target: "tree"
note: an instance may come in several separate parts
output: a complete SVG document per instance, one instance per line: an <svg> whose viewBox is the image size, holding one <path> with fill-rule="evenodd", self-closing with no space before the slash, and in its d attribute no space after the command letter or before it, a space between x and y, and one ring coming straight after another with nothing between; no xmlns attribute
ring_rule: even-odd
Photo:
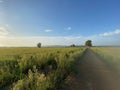
<svg viewBox="0 0 120 90"><path fill-rule="evenodd" d="M92 41L91 40L87 40L85 43L85 46L91 47L92 45Z"/></svg>
<svg viewBox="0 0 120 90"><path fill-rule="evenodd" d="M41 48L41 43L38 43L37 46L39 48Z"/></svg>
<svg viewBox="0 0 120 90"><path fill-rule="evenodd" d="M76 47L75 44L71 44L73 45L70 45L70 47Z"/></svg>

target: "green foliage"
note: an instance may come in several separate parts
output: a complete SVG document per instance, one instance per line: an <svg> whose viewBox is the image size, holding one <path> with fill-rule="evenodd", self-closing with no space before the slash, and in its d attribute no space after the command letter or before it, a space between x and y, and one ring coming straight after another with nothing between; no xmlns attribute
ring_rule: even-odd
<svg viewBox="0 0 120 90"><path fill-rule="evenodd" d="M92 41L91 40L87 40L85 43L85 46L91 47L92 45Z"/></svg>
<svg viewBox="0 0 120 90"><path fill-rule="evenodd" d="M107 63L105 64L108 65L109 68L114 71L118 71L116 72L120 74L120 57L119 52L120 54L120 48L114 48L110 47L110 48L105 47L107 48L100 47L102 48L98 47L100 48L92 48L92 49L96 54L102 58L103 62Z"/></svg>
<svg viewBox="0 0 120 90"><path fill-rule="evenodd" d="M37 46L39 48L41 48L41 43L38 43Z"/></svg>
<svg viewBox="0 0 120 90"><path fill-rule="evenodd" d="M43 48L39 49L35 48L18 48L12 49L14 48L12 48L6 49L5 48L3 54L5 55L0 56L0 88L10 85L11 89L12 90L57 90L57 89L62 87L64 83L66 78L68 77L70 73L74 72L75 69L74 68L76 65L77 60L76 58L81 55L84 50L84 48L80 49L81 48ZM8 55L8 51L9 53L12 55ZM11 54L10 51L7 50L11 50ZM4 49L0 50L1 51Z"/></svg>
<svg viewBox="0 0 120 90"><path fill-rule="evenodd" d="M13 88L10 89L12 90L48 90L46 89L50 88L50 84L51 84L47 78L44 74L41 74L37 72L37 68L35 71L36 72L32 72L30 69L28 72L28 76L23 79L19 80L18 81L18 82L13 84ZM35 70L35 67L34 68Z"/></svg>

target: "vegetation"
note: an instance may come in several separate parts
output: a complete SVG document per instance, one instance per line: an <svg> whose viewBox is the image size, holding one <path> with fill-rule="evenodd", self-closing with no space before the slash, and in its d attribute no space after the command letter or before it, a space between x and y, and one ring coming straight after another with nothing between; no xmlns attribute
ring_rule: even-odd
<svg viewBox="0 0 120 90"><path fill-rule="evenodd" d="M85 43L85 46L90 47L92 46L92 41L91 40L87 40Z"/></svg>
<svg viewBox="0 0 120 90"><path fill-rule="evenodd" d="M39 48L41 48L41 43L38 43L37 46Z"/></svg>
<svg viewBox="0 0 120 90"><path fill-rule="evenodd" d="M41 49L35 48L0 48L0 85L0 89L5 89L3 88L9 86L9 89L7 90L57 90L63 86L67 80L68 75L75 72L75 68L77 61L76 57L77 58L80 57L80 56L84 50L84 48L39 48Z"/></svg>
<svg viewBox="0 0 120 90"><path fill-rule="evenodd" d="M77 45L74 44L70 45L70 47L77 47L75 46Z"/></svg>
<svg viewBox="0 0 120 90"><path fill-rule="evenodd" d="M92 48L93 51L102 58L105 63L109 66L109 68L113 69L113 71L115 71L119 73L120 75L120 54L119 56L120 52L120 48L118 47L100 47L98 48L97 46L96 48Z"/></svg>

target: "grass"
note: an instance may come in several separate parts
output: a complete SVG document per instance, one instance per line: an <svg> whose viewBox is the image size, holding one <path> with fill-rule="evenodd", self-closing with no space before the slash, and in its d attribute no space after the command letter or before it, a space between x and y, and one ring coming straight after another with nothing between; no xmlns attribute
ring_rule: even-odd
<svg viewBox="0 0 120 90"><path fill-rule="evenodd" d="M9 89L12 90L56 90L62 87L66 81L65 81L67 77L68 77L70 73L74 73L76 64L78 61L76 58L80 57L85 49L86 48L0 48L0 89L4 89L4 87L9 86Z"/></svg>
<svg viewBox="0 0 120 90"><path fill-rule="evenodd" d="M104 62L112 69L120 74L120 47L98 47L96 48L92 48L92 50L102 58L103 58Z"/></svg>

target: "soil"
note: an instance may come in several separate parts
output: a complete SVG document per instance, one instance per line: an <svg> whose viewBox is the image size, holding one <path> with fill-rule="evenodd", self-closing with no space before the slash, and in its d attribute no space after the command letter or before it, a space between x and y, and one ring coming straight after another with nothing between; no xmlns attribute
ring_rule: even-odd
<svg viewBox="0 0 120 90"><path fill-rule="evenodd" d="M92 51L88 48L84 53L82 57L79 61L78 72L77 76L75 77L72 76L70 80L71 83L64 88L64 90L120 90L120 76L113 71L102 61L105 61L100 59L102 58L100 58Z"/></svg>

